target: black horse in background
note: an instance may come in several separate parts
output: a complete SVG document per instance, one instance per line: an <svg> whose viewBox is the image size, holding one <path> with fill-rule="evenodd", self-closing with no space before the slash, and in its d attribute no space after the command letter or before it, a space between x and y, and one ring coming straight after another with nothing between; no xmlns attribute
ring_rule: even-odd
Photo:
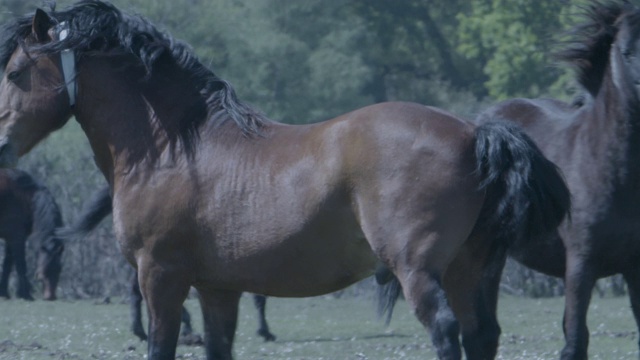
<svg viewBox="0 0 640 360"><path fill-rule="evenodd" d="M572 103L549 99L515 99L503 101L487 109L477 119L479 124L500 119L517 122L543 151L544 155L559 166L565 177L572 196L572 216L561 225L559 236L547 237L524 243L514 239L498 242L509 246L497 247L483 278L483 295L477 297L478 308L487 310L478 316L487 354L494 358L497 351L500 328L496 318L500 278L508 255L528 267L545 274L565 279L565 304L563 327L566 343L561 353L561 360L587 359L589 336L587 325L587 313L595 282L601 278L621 273L627 284L632 310L637 324L640 329L640 48L640 8L624 1L611 2L594 2L587 10L585 22L575 28L573 39L564 50L558 53L559 59L575 66L578 80L584 93ZM386 300L378 308L390 315L400 291L397 280L382 271L378 277L379 283L387 283Z"/></svg>
<svg viewBox="0 0 640 360"><path fill-rule="evenodd" d="M563 325L566 343L561 355L561 359L586 359L589 337L587 326L587 313L594 285L599 278L622 274L627 283L634 317L640 327L640 54L640 8L625 1L591 3L586 16L587 20L575 29L574 38L558 56L576 68L578 82L582 86L584 95L572 104L550 99L516 99L504 101L486 110L479 118L480 123L500 119L507 119L517 122L533 139L547 157L561 168L572 195L572 219L563 223L560 228L560 237L548 237L524 244L512 238L508 248L498 252L493 261L492 273L484 279L485 300L490 316L483 316L485 333L495 335L495 346L499 332L496 316L498 285L507 254L528 267L547 274L565 279L565 307Z"/></svg>
<svg viewBox="0 0 640 360"><path fill-rule="evenodd" d="M66 237L82 237L87 235L91 231L107 216L112 213L112 201L109 188L105 187L94 194L85 205L77 220L74 224L60 232ZM147 341L147 336L142 323L141 305L143 300L138 280L137 272L134 270L130 286L130 303L131 329L134 334L143 341ZM259 327L256 333L266 341L275 341L276 336L270 332L265 313L266 305L266 296L254 294L253 297L254 303L259 315ZM193 333L190 314L183 305L182 312L182 325L180 342L189 345L202 344L201 338Z"/></svg>
<svg viewBox="0 0 640 360"><path fill-rule="evenodd" d="M5 240L5 251L0 282L0 297L10 298L8 286L10 274L14 266L18 276L17 297L27 300L33 300L30 283L27 277L26 248L27 243L37 244L37 254L36 279L44 283L43 296L44 300L56 300L56 290L61 270L61 258L64 247L63 242L56 234L56 230L63 226L61 212L53 197L47 189L25 172L17 169L0 169L0 238Z"/></svg>

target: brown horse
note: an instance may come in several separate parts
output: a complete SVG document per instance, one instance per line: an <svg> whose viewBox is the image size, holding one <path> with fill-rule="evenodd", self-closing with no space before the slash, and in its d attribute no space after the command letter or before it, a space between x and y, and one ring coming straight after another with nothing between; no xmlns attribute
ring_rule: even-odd
<svg viewBox="0 0 640 360"><path fill-rule="evenodd" d="M418 104L397 102L372 105L324 122L308 125L286 125L269 120L238 100L232 87L201 64L186 45L162 33L142 17L123 14L108 3L86 0L60 12L39 10L12 23L3 33L0 62L5 74L0 85L0 164L10 166L48 134L64 125L72 114L82 126L113 195L114 229L124 256L137 270L149 315L148 359L173 359L180 328L181 306L191 286L198 290L204 321L207 359L231 359L240 295L244 291L272 296L305 297L336 291L373 274L377 265L385 264L401 282L406 298L419 321L431 331L432 341L441 359L461 359L458 335L461 330L467 358L480 358L474 303L468 296L475 291L497 233L513 235L525 241L556 231L569 206L569 192L556 168L517 127L502 122L475 126L443 111Z"/></svg>
<svg viewBox="0 0 640 360"><path fill-rule="evenodd" d="M36 244L38 249L37 253L36 278L43 282L43 299L48 300L55 300L57 286L61 270L61 256L64 248L62 240L56 235L56 230L63 226L61 214L54 198L45 187L37 182L26 172L15 169L0 169L0 237L6 241L5 253L0 281L0 297L9 297L8 283L11 271L14 265L18 276L17 297L33 301L30 284L27 277L26 251L26 243Z"/></svg>
<svg viewBox="0 0 640 360"><path fill-rule="evenodd" d="M112 213L112 200L109 187L105 187L97 192L87 201L77 219L72 225L62 231L58 231L59 234L63 234L67 238L87 236L89 232L96 228L103 219ZM130 300L131 330L141 341L147 341L147 336L142 321L141 306L143 299L140 289L137 273L132 276L129 289ZM275 341L276 337L270 331L266 317L266 296L255 294L253 296L255 306L258 311L259 319L259 326L256 333L266 341ZM183 305L181 322L182 326L180 342L184 344L194 344L199 342L198 336L193 333L190 314Z"/></svg>
<svg viewBox="0 0 640 360"><path fill-rule="evenodd" d="M508 254L525 265L552 276L564 277L566 300L563 325L566 343L561 355L562 359L586 359L589 335L586 318L593 288L597 279L620 273L627 282L633 313L640 328L640 179L640 61L640 8L625 2L620 2L595 3L589 8L586 21L577 27L572 43L560 54L560 58L577 67L578 80L584 91L579 100L571 104L549 99L517 99L504 101L486 110L479 119L483 122L499 119L509 119L521 125L548 157L560 167L566 178L573 200L572 221L564 223L560 229L560 236L548 236L535 243L516 241L510 243ZM485 329L497 329L496 310L498 286L506 255L505 250L496 252L492 274L487 275L484 287L490 316L480 316L486 320Z"/></svg>

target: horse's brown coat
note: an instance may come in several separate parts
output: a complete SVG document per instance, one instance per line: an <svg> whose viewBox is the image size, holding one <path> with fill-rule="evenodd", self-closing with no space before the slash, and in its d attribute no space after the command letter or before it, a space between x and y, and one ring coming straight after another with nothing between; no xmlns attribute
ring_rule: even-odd
<svg viewBox="0 0 640 360"><path fill-rule="evenodd" d="M138 270L140 285L150 313L149 359L173 359L179 329L181 305L191 285L197 287L203 311L208 359L230 359L241 291L278 296L311 296L338 290L372 274L379 262L390 268L403 285L405 295L419 320L430 330L440 358L460 359L458 326L448 301L458 313L464 338L477 338L473 294L494 238L485 234L500 224L503 232L525 234L520 228L543 232L553 231L569 207L565 186L555 169L517 128L499 124L476 127L443 111L416 104L398 102L373 105L318 124L293 126L265 120L237 101L230 86L207 70L182 48L135 17L120 18L117 9L98 1L86 1L62 15L77 32L84 18L91 18L92 31L81 37L71 33L66 41L92 45L90 36L108 31L120 20L119 37L131 32L135 49L120 44L87 53L77 48L77 103L71 108L63 86L56 92L49 84L63 84L57 39L42 31L56 25L43 10L35 13L30 39L39 39L31 49L38 56L23 70L17 67L27 57L23 49L17 46L6 66L0 89L0 146L0 163L9 164L49 133L65 123L73 113L87 135L99 166L112 189L114 227L123 254ZM140 42L151 37L148 47L163 46L166 53L144 67L139 64L146 44ZM482 343L465 339L467 357L482 357ZM452 281L446 296L441 284L444 272ZM539 211L548 198L551 211ZM108 37L107 45L120 41Z"/></svg>

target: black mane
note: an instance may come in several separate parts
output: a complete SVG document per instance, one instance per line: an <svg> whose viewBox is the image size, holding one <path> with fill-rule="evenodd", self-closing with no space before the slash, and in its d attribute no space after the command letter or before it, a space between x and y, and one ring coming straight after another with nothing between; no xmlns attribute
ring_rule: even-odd
<svg viewBox="0 0 640 360"><path fill-rule="evenodd" d="M624 15L638 13L638 9L626 1L616 1L604 2L596 1L586 9L585 16L589 21L575 27L571 32L571 39L567 41L567 48L558 52L555 56L560 60L566 62L576 69L578 82L592 95L596 94L600 87L609 62L610 51L618 31L617 22Z"/></svg>
<svg viewBox="0 0 640 360"><path fill-rule="evenodd" d="M142 16L123 13L110 3L97 0L83 0L63 11L55 11L54 3L48 13L57 24L64 22L70 31L65 39L27 48L43 54L53 54L65 49L72 49L79 60L88 56L98 56L106 51L132 55L137 64L144 68L147 78L152 76L162 61L172 61L189 76L189 80L195 85L207 107L186 112L178 127L179 136L186 150L192 152L194 139L197 138L199 125L210 118L220 121L231 119L236 123L245 135L258 135L265 119L262 115L247 105L239 101L231 85L218 77L200 62L188 45L159 30L150 22ZM30 35L33 13L16 20L4 27L0 47L0 66L4 69L17 46L24 46L24 39Z"/></svg>

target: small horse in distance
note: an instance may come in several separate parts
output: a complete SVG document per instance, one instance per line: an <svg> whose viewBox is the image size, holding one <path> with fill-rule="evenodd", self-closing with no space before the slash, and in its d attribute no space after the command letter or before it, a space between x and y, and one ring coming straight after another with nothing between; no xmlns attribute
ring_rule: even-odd
<svg viewBox="0 0 640 360"><path fill-rule="evenodd" d="M467 359L482 359L485 345L484 333L478 331L475 304L469 297L479 286L486 262L499 238L512 237L532 242L555 231L570 209L570 195L558 170L517 126L501 121L477 126L440 109L408 102L390 102L368 106L323 122L306 125L289 125L272 121L238 99L232 86L202 64L187 45L162 32L142 16L123 13L111 4L96 0L84 0L62 11L39 9L6 25L0 45L0 65L5 72L0 85L0 166L12 166L42 139L65 124L73 116L80 123L112 194L114 230L123 255L136 268L149 315L148 359L173 359L180 330L181 307L192 285L197 289L205 327L206 359L231 359L240 295L245 292L284 297L309 297L337 291L373 274L378 266L385 266L399 279L407 302L430 336L439 359L461 359L460 332Z"/></svg>
<svg viewBox="0 0 640 360"><path fill-rule="evenodd" d="M27 300L33 300L30 283L27 277L26 246L29 243L37 244L37 262L35 274L37 280L43 281L43 300L55 300L57 286L62 267L61 262L62 253L64 248L63 241L55 234L63 225L61 213L55 200L47 188L40 184L27 173L16 169L0 169L0 238L5 240L5 251L0 282L0 297L10 298L8 286L10 274L14 266L18 276L18 286L16 290L17 297Z"/></svg>
<svg viewBox="0 0 640 360"><path fill-rule="evenodd" d="M58 233L63 234L65 238L80 237L84 237L96 227L104 218L112 213L112 201L109 187L105 187L95 192L83 207L83 209L75 222L71 225ZM140 289L137 273L133 274L129 289L130 299L131 330L141 341L147 341L147 336L142 321L141 306L143 299ZM259 326L256 333L266 341L275 341L276 337L270 330L266 317L266 297L262 295L254 294L253 297L255 307L258 311L259 319ZM194 335L191 323L191 317L187 309L183 305L182 312L182 327L179 343L190 345L199 343L201 339Z"/></svg>
<svg viewBox="0 0 640 360"><path fill-rule="evenodd" d="M486 321L481 327L488 333L499 334L496 312L498 287L507 254L526 266L546 274L565 278L565 306L563 325L566 342L560 357L564 360L587 359L589 336L587 325L587 313L596 279L622 273L627 284L632 309L636 322L640 328L640 189L640 90L640 8L625 1L609 2L594 2L587 9L586 20L577 26L571 41L559 53L559 58L574 66L583 92L578 102L570 103L549 99L514 99L501 102L489 108L479 116L479 123L501 119L512 121L523 127L545 154L562 170L572 195L572 218L561 225L559 234L551 234L535 242L524 242L515 239L500 243L509 245L496 251L483 285L488 315L479 316Z"/></svg>

